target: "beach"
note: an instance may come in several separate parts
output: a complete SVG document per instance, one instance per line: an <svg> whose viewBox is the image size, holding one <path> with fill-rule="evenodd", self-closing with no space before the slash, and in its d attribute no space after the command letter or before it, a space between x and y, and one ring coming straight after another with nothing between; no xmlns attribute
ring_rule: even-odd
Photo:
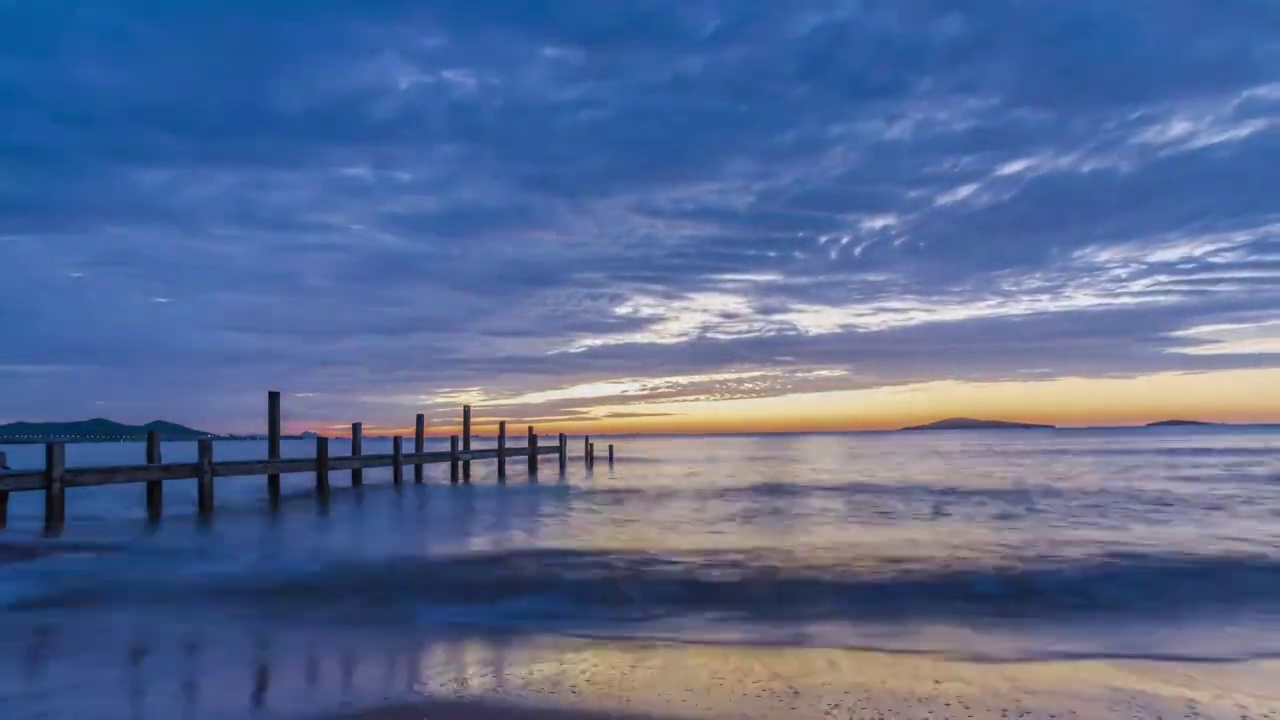
<svg viewBox="0 0 1280 720"><path fill-rule="evenodd" d="M763 648L650 646L646 647L584 647L523 670L522 682L541 690L510 692L526 705L508 699L507 704L442 702L386 708L345 716L373 720L468 717L515 718L519 717L574 718L616 717L765 719L770 718L1121 718L1274 718L1280 716L1280 664L1273 662L1246 663L1223 668L1173 664L1099 661L989 664L865 652ZM560 708L536 716L529 708Z"/></svg>
<svg viewBox="0 0 1280 720"><path fill-rule="evenodd" d="M0 718L244 719L561 718L1205 718L1272 720L1280 706L1280 467L1275 430L1162 429L1142 431L627 438L625 460L499 484L481 464L471 485L453 486L434 469L424 485L391 486L388 477L370 472L362 489L336 485L330 504L317 506L308 476L286 476L280 511L270 512L261 477L220 481L218 513L210 524L196 522L193 489L174 483L162 524L148 525L139 487L73 489L63 538L42 539L40 494L14 494L9 528L0 539ZM141 447L69 445L69 464L127 463ZM260 456L260 445L220 443L219 457ZM38 464L39 449L8 448L18 467ZM178 462L192 449L175 442L165 453ZM285 444L285 456L311 451L308 443Z"/></svg>

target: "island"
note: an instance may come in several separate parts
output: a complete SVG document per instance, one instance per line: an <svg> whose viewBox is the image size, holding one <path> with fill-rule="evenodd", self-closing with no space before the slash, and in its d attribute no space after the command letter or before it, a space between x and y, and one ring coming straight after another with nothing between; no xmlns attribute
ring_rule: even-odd
<svg viewBox="0 0 1280 720"><path fill-rule="evenodd" d="M131 425L102 418L94 418L89 420L68 422L17 422L0 425L0 442L17 444L52 441L87 442L142 440L153 430L158 431L161 439L167 441L192 440L217 437L213 434L171 422L159 420L140 425Z"/></svg>
<svg viewBox="0 0 1280 720"><path fill-rule="evenodd" d="M903 431L932 430L974 430L997 429L1056 429L1055 425L1050 425L967 418L949 418L926 424L904 427Z"/></svg>
<svg viewBox="0 0 1280 720"><path fill-rule="evenodd" d="M1209 426L1218 425L1219 423L1189 420L1171 419L1148 423L1144 427L1154 428L1159 427L1172 427L1195 426Z"/></svg>

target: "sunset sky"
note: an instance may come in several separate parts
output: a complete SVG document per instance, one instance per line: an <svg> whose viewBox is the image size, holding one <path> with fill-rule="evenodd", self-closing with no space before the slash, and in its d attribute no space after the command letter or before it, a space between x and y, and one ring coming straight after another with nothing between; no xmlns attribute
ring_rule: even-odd
<svg viewBox="0 0 1280 720"><path fill-rule="evenodd" d="M481 418L531 421L547 432L703 432L886 428L958 415L1079 425L1138 423L1172 417L1229 421L1280 421L1280 6L1271 0L787 0L314 0L195 0L179 3L0 0L0 420L167 419L218 432L262 431L265 390L284 392L287 430L322 429L361 419L374 431L408 427L420 411L440 433L470 401Z"/></svg>

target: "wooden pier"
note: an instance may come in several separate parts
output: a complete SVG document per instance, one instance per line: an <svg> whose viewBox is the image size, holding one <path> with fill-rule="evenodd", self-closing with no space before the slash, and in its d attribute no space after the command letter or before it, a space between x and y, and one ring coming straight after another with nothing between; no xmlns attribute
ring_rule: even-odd
<svg viewBox="0 0 1280 720"><path fill-rule="evenodd" d="M45 495L45 534L58 535L65 523L65 496L67 488L144 483L147 518L154 522L162 518L164 481L196 479L197 483L197 509L202 520L213 516L215 478L265 476L267 496L273 509L279 507L281 474L310 473L315 476L315 495L321 503L329 501L331 471L350 470L352 487L362 486L364 469L392 467L392 483L399 485L404 481L404 466L413 466L414 483L425 483L424 465L436 463L449 463L451 484L471 483L471 461L496 459L498 482L506 482L507 458L526 458L530 478L537 477L540 456L557 456L559 471L564 474L568 465L568 435L561 433L555 446L541 448L533 426L528 426L526 447L510 447L507 442L506 421L500 422L496 448L472 448L472 407L463 406L462 434L450 436L450 450L425 452L425 415L417 414L413 451L404 453L402 436L393 436L391 454L363 454L361 423L352 423L350 456L330 456L328 437L317 437L314 458L281 458L281 394L276 390L267 394L267 459L256 460L215 461L213 438L197 440L197 462L165 463L161 457L161 436L153 429L146 438L145 465L66 468L64 441L45 442L45 468L37 471L0 471L0 530L6 526L9 493L42 490ZM586 438L584 460L588 468L594 465L594 444Z"/></svg>

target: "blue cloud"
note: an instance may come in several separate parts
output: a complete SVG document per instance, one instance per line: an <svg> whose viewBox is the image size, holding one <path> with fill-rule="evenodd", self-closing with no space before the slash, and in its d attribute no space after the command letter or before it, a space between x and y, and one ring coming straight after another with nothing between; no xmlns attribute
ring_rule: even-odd
<svg viewBox="0 0 1280 720"><path fill-rule="evenodd" d="M1280 208L1272 198L1280 170L1280 10L1265 1L1103 0L1070 3L823 0L789 3L701 1L275 2L112 3L14 0L0 8L0 398L0 417L100 414L99 400L141 419L198 402L210 426L252 422L266 386L321 394L307 403L318 417L352 407L390 419L404 410L384 399L437 395L482 385L511 397L599 379L712 374L733 370L840 368L793 383L751 381L751 393L958 378L1276 366L1269 343L1224 344L1204 327L1271 328L1280 310Z"/></svg>

